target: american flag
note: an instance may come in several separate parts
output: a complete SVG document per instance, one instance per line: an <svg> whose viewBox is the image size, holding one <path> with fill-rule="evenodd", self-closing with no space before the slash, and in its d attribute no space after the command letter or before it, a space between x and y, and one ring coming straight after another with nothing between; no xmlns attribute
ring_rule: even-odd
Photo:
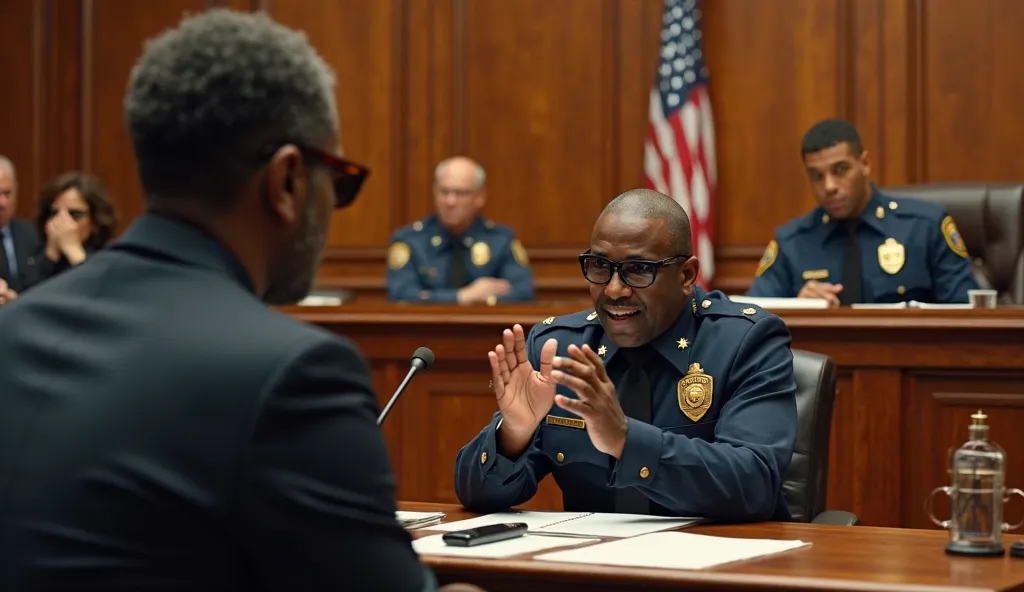
<svg viewBox="0 0 1024 592"><path fill-rule="evenodd" d="M645 144L644 163L645 186L677 199L689 215L696 254L701 264L699 284L707 289L714 275L713 238L713 201L716 183L713 117L707 88L708 74L701 47L701 12L697 6L697 0L665 0L661 36L661 54L655 83L650 94L648 139Z"/></svg>

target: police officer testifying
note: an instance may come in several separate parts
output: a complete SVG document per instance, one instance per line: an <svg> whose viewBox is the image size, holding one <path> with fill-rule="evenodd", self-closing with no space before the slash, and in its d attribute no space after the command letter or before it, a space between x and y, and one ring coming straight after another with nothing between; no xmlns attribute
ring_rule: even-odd
<svg viewBox="0 0 1024 592"><path fill-rule="evenodd" d="M804 136L801 151L819 208L778 228L763 255L747 295L765 297L800 297L825 299L833 306L861 303L885 303L909 301L940 303L967 303L969 290L977 288L971 272L967 249L952 217L940 206L913 199L890 199L871 184L868 157L855 128L845 120L831 119L816 123Z"/></svg>
<svg viewBox="0 0 1024 592"><path fill-rule="evenodd" d="M591 248L579 258L595 309L541 322L526 337L520 325L504 331L501 342L489 354L493 388L499 409L488 426L457 454L454 483L459 500L472 511L489 512L524 503L534 496L539 481L551 472L562 491L565 510L708 517L720 521L751 521L790 518L781 487L794 448L797 424L790 332L780 318L757 308L735 303L718 291L707 293L695 285L700 263L692 254L689 221L683 209L673 199L651 190L632 190L610 202L592 230Z"/></svg>
<svg viewBox="0 0 1024 592"><path fill-rule="evenodd" d="M435 170L434 193L436 214L397 230L392 236L387 258L388 267L387 280L389 298L393 301L413 301L492 305L502 302L533 301L534 285L526 251L512 229L485 219L479 214L486 201L485 172L481 165L465 157L454 157L441 162Z"/></svg>

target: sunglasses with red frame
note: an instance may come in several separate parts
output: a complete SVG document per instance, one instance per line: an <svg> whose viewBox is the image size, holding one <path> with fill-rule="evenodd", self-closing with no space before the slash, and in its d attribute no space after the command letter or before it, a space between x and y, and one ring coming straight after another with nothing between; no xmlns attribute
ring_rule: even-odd
<svg viewBox="0 0 1024 592"><path fill-rule="evenodd" d="M309 157L313 158L331 171L335 195L335 209L345 208L354 202L364 182L370 173L370 169L362 165L314 147L293 142L289 142L267 146L259 152L262 158L269 158L282 147L289 144L293 145Z"/></svg>

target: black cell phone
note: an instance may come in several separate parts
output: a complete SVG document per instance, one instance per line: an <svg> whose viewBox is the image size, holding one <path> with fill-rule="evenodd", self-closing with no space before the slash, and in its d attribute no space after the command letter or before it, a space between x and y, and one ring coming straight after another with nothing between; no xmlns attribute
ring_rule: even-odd
<svg viewBox="0 0 1024 592"><path fill-rule="evenodd" d="M524 535L527 531L527 523L504 523L490 525L477 528L445 533L442 538L446 545L467 547L491 543L514 538Z"/></svg>

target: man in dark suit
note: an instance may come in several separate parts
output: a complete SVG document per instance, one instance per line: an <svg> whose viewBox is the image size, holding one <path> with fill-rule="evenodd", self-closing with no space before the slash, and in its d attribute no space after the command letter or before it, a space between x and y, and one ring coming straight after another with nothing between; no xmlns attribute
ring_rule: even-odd
<svg viewBox="0 0 1024 592"><path fill-rule="evenodd" d="M436 582L413 551L408 533L395 521L395 484L383 438L375 422L377 405L367 364L349 341L269 310L264 303L293 303L307 294L324 249L332 211L353 201L367 170L338 156L338 123L331 71L301 35L272 22L265 14L215 11L192 17L150 42L131 74L124 108L148 208L114 244L83 265L38 286L0 312L0 590L211 590L433 590Z"/></svg>
<svg viewBox="0 0 1024 592"><path fill-rule="evenodd" d="M28 258L39 249L39 240L35 229L31 221L14 217L17 209L17 180L15 168L11 160L0 154L0 304L13 300L22 289L22 279Z"/></svg>

